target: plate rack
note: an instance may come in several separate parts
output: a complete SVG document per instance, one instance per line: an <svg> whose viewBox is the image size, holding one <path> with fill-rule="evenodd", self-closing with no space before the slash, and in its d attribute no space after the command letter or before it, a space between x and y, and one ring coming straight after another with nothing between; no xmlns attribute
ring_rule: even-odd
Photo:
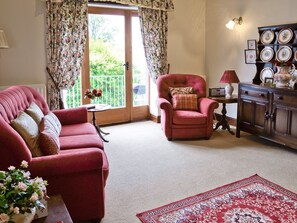
<svg viewBox="0 0 297 223"><path fill-rule="evenodd" d="M261 77L260 78L261 73L264 68L268 67L272 69L274 73L277 71L275 65L274 67L274 62L277 61L277 53L284 48L289 47L293 53L289 57L288 61L293 63L297 67L297 22L292 24L288 24L276 25L270 26L258 27L259 39L257 45L257 54L256 65L257 71L253 79L253 84L260 85L263 81ZM268 61L263 61L260 56L262 51L266 47L270 47L274 52L273 57ZM273 39L266 35L272 32ZM289 39L285 36L279 36L280 32L281 35L285 35L289 34ZM293 34L291 38L290 37L290 29ZM287 29L289 32L286 32ZM288 51L283 50L286 52ZM263 53L262 56L263 59Z"/></svg>

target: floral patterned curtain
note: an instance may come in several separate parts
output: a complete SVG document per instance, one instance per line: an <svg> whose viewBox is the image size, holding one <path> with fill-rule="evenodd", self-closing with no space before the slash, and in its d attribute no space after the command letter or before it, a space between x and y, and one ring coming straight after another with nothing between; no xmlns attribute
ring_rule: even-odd
<svg viewBox="0 0 297 223"><path fill-rule="evenodd" d="M63 108L61 97L61 90L70 88L75 82L80 74L87 34L87 21L88 9L87 0L65 0L61 1L46 1L47 11L46 21L47 27L46 39L47 43L47 70L49 75L48 82L48 90L49 106L51 110L56 109Z"/></svg>
<svg viewBox="0 0 297 223"><path fill-rule="evenodd" d="M139 8L140 21L141 25L141 30L144 48L148 69L152 80L155 82L159 76L167 73L167 66L168 68L167 59L167 42L168 22L168 18L167 11L151 9L147 8Z"/></svg>

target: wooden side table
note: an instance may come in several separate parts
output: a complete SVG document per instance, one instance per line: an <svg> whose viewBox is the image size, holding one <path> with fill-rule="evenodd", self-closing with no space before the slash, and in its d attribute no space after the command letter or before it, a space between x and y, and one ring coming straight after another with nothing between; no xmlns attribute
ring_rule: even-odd
<svg viewBox="0 0 297 223"><path fill-rule="evenodd" d="M235 132L231 131L230 126L226 117L227 112L226 108L226 104L235 103L237 103L238 100L237 95L232 95L232 97L231 98L219 97L209 97L212 99L218 102L218 103L222 103L223 107L221 113L222 113L222 117L221 119L216 125L214 129L214 131L218 129L221 125L223 130L227 129L230 134L234 135L234 133Z"/></svg>
<svg viewBox="0 0 297 223"><path fill-rule="evenodd" d="M34 223L55 223L59 222L68 223L73 223L73 222L66 207L62 198L61 195L54 195L56 196L51 196L47 203L48 205L48 216L46 217L41 218L31 221Z"/></svg>
<svg viewBox="0 0 297 223"><path fill-rule="evenodd" d="M110 134L109 133L102 131L99 125L97 124L96 123L96 114L94 113L105 111L111 109L111 106L110 105L106 105L98 104L99 105L94 105L96 106L92 108L88 108L88 112L92 112L92 122L96 129L98 134L100 137L104 142L110 142L104 138L102 134L106 135Z"/></svg>

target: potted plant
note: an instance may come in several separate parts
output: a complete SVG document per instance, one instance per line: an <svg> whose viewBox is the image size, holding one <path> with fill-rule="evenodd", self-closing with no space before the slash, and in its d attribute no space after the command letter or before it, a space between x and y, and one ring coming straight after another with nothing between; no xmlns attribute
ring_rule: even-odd
<svg viewBox="0 0 297 223"><path fill-rule="evenodd" d="M13 166L9 166L8 171L0 171L0 223L25 222L31 222L34 217L36 208L45 208L41 200L46 197L46 188L47 182L42 179L43 178L37 177L31 180L30 172L24 170L28 167L28 163L26 161L22 161L19 170Z"/></svg>

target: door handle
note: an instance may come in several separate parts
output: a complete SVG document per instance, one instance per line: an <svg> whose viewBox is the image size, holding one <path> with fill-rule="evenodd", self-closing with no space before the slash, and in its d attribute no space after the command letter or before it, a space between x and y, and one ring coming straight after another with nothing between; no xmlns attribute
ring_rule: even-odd
<svg viewBox="0 0 297 223"><path fill-rule="evenodd" d="M128 61L124 64L122 65L126 67L126 71L130 70L129 69L129 62Z"/></svg>

